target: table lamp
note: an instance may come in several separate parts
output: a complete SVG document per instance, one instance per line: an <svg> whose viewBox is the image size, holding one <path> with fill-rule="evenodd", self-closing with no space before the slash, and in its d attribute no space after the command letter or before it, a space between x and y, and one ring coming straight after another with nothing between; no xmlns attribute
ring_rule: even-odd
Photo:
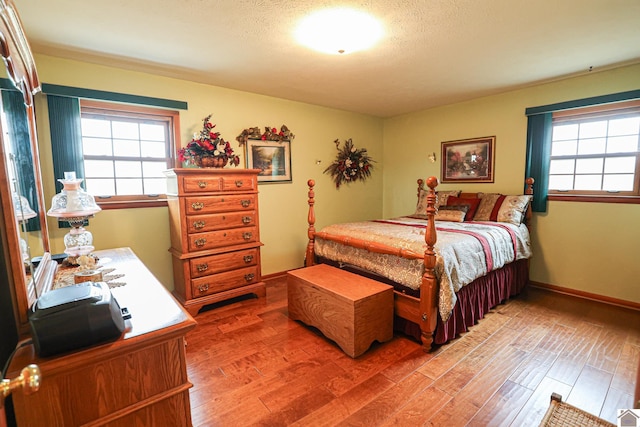
<svg viewBox="0 0 640 427"><path fill-rule="evenodd" d="M37 214L31 207L28 201L24 196L20 196L15 190L12 194L14 213L17 221L20 225L24 225L28 220L37 216ZM30 256L29 248L27 242L20 236L20 245L23 262L27 265L29 264Z"/></svg>
<svg viewBox="0 0 640 427"><path fill-rule="evenodd" d="M83 255L88 255L96 248L92 245L93 241L93 235L83 227L85 220L91 217L102 209L96 204L94 197L85 192L80 186L84 179L76 178L75 172L64 172L64 179L57 179L63 186L62 190L52 198L52 205L47 215L69 223L72 228L64 237L65 249L64 253L69 256L68 261L71 264L76 264L74 260Z"/></svg>

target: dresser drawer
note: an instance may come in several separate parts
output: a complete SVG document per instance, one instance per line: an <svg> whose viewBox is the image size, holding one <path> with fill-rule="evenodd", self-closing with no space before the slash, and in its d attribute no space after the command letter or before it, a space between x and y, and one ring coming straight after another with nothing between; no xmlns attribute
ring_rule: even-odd
<svg viewBox="0 0 640 427"><path fill-rule="evenodd" d="M243 250L216 255L200 257L189 261L189 265L192 278L197 278L219 273L230 270L257 265L258 257L258 248L255 249Z"/></svg>
<svg viewBox="0 0 640 427"><path fill-rule="evenodd" d="M244 174L233 175L211 176L203 174L194 176L184 176L182 182L185 193L205 193L214 192L255 191L257 188L257 177Z"/></svg>
<svg viewBox="0 0 640 427"><path fill-rule="evenodd" d="M221 189L226 192L243 191L253 191L257 190L257 178L255 175L251 176L242 175L240 176L226 176L222 177Z"/></svg>
<svg viewBox="0 0 640 427"><path fill-rule="evenodd" d="M194 298L200 297L236 288L242 286L259 282L258 266L250 267L224 272L203 277L191 280L192 290L192 294Z"/></svg>
<svg viewBox="0 0 640 427"><path fill-rule="evenodd" d="M195 193L216 192L222 190L222 178L218 176L208 176L204 175L202 176L188 176L182 177L183 188L185 193Z"/></svg>
<svg viewBox="0 0 640 427"><path fill-rule="evenodd" d="M209 196L200 196L184 197L186 215L238 211L242 211L255 210L257 205L257 194L248 194L246 195L231 195Z"/></svg>
<svg viewBox="0 0 640 427"><path fill-rule="evenodd" d="M248 212L230 212L218 214L198 215L192 215L187 217L187 233L197 233L223 229L252 226L252 225L256 225L257 219L256 211L250 211Z"/></svg>
<svg viewBox="0 0 640 427"><path fill-rule="evenodd" d="M248 243L252 243L258 241L258 231L257 227L246 227L200 233L188 235L188 241L189 251L193 252Z"/></svg>

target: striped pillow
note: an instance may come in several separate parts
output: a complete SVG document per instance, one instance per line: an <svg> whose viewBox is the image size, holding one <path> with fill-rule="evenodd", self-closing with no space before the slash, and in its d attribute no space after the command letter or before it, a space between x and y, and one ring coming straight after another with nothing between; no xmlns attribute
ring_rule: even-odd
<svg viewBox="0 0 640 427"><path fill-rule="evenodd" d="M496 193L479 193L480 203L473 218L474 221L485 221L506 222L518 225L524 221L527 208L532 199L531 195L508 196Z"/></svg>

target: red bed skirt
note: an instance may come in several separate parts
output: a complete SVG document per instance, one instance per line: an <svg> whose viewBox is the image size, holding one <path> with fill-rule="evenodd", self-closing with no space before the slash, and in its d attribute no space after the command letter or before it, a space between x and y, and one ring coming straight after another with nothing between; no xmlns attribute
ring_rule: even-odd
<svg viewBox="0 0 640 427"><path fill-rule="evenodd" d="M510 297L519 294L528 282L529 273L528 260L524 259L509 264L498 270L493 271L465 286L457 294L458 300L450 317L447 322L443 323L441 318L438 314L436 330L434 334L434 344L443 344L456 337L478 322L490 310ZM394 322L394 329L411 336L420 341L420 330L418 325L396 316Z"/></svg>

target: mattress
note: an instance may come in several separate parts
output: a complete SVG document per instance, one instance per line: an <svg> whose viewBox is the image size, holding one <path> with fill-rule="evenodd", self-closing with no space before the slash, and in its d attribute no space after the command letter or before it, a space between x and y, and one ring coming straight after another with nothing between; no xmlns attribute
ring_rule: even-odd
<svg viewBox="0 0 640 427"><path fill-rule="evenodd" d="M530 235L526 226L500 222L454 222L436 221L437 241L435 246L436 258L435 274L440 285L438 307L443 322L448 319L457 300L456 292L474 280L515 260L526 259L531 256ZM315 243L315 255L341 263L351 264L387 278L411 289L418 290L421 284L424 268L423 259L410 259L387 254L376 253L316 236ZM320 231L335 236L342 236L411 251L422 255L426 248L425 238L426 220L408 217L399 217L392 219L336 224L325 227Z"/></svg>

